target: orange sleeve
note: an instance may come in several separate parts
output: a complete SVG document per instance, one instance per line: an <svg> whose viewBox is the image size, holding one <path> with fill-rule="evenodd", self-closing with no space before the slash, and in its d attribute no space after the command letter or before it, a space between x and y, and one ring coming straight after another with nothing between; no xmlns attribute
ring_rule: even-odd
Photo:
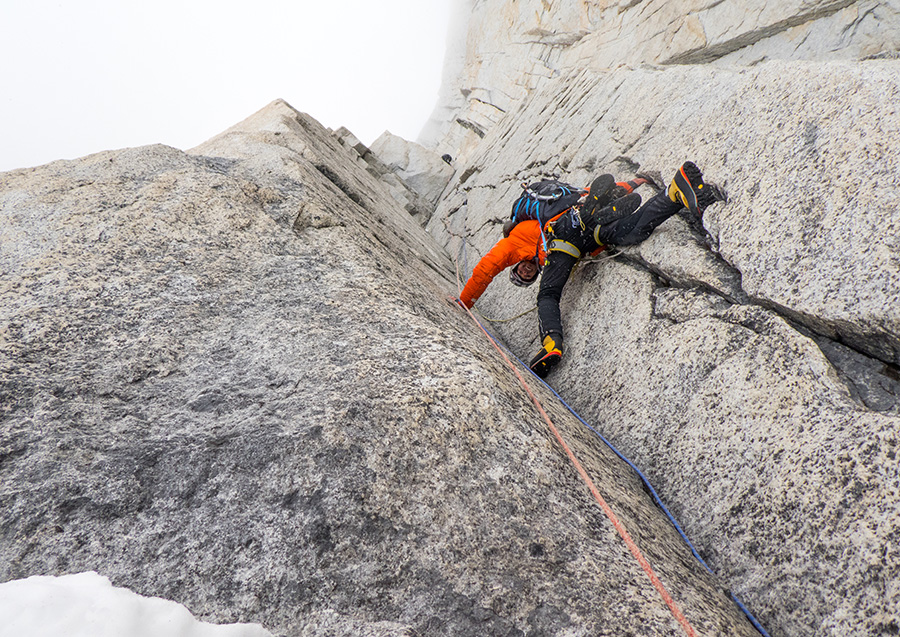
<svg viewBox="0 0 900 637"><path fill-rule="evenodd" d="M543 264L545 255L542 248L540 223L535 220L527 220L517 224L506 238L500 240L479 262L475 267L471 276L460 295L461 302L470 308L484 292L493 279L505 269L522 261L533 258L539 252L539 262Z"/></svg>
<svg viewBox="0 0 900 637"><path fill-rule="evenodd" d="M474 268L471 276L460 294L460 301L470 309L495 277L514 262L518 262L515 256L517 246L515 240L508 237L500 240L478 263Z"/></svg>

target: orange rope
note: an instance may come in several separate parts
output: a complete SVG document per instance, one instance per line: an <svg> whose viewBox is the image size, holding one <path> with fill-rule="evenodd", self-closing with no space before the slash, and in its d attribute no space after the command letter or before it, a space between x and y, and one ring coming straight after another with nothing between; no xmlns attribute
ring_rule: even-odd
<svg viewBox="0 0 900 637"><path fill-rule="evenodd" d="M590 477L568 445L516 367L481 324L470 309L461 305L484 333L512 370L548 426L596 500L623 540L631 553L647 575L676 619L689 637L697 637L697 634L655 573L653 569L612 509L601 495ZM458 291L460 288L459 265L456 261Z"/></svg>

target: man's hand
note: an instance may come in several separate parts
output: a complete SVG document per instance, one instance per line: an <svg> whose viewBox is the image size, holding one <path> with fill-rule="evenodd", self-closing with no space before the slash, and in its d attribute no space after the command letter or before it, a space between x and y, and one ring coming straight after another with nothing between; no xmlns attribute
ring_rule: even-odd
<svg viewBox="0 0 900 637"><path fill-rule="evenodd" d="M462 308L464 311L468 309L464 303L457 297L453 295L447 295L446 300L451 306L458 307Z"/></svg>

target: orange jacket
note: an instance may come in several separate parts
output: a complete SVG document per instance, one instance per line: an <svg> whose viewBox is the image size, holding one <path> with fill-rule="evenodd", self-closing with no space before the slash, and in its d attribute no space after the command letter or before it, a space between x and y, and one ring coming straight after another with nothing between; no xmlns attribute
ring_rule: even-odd
<svg viewBox="0 0 900 637"><path fill-rule="evenodd" d="M528 220L517 223L511 231L508 237L501 239L476 265L470 278L460 294L460 300L467 308L471 308L498 273L522 261L530 259L538 254L539 264L543 265L546 258L539 222L535 220ZM646 179L641 178L626 182L615 182L627 194L643 183L647 183ZM554 222L567 211L563 211L548 221L547 225ZM591 254L600 253L606 247L602 246Z"/></svg>
<svg viewBox="0 0 900 637"><path fill-rule="evenodd" d="M479 262L474 268L471 276L460 295L460 301L470 309L492 281L494 277L507 268L525 260L532 259L537 253L541 266L544 262L545 256L539 221L534 220L527 220L519 223L512 229L508 237L501 239Z"/></svg>

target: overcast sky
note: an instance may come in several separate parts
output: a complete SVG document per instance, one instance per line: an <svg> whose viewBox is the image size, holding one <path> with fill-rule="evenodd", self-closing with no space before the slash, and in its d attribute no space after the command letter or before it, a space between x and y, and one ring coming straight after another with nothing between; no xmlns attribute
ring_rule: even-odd
<svg viewBox="0 0 900 637"><path fill-rule="evenodd" d="M0 0L0 171L78 157L100 151L159 142L187 150L235 124L279 97L331 128L345 126L368 145L385 130L414 141L437 103L452 0L153 0Z"/></svg>

